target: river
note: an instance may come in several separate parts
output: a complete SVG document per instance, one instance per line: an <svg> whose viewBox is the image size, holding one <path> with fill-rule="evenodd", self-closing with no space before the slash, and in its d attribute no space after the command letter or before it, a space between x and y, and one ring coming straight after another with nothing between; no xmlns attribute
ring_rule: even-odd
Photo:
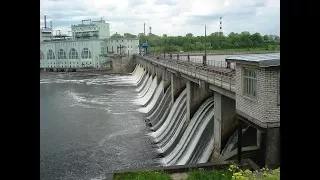
<svg viewBox="0 0 320 180"><path fill-rule="evenodd" d="M83 76L79 76L79 73L40 73L40 179L47 180L102 179L107 171L132 168L142 168L159 166L160 164L156 158L157 154L151 143L150 138L147 136L148 130L144 122L144 114L136 111L139 107L132 102L136 97L137 93L130 77L117 75L87 75L82 73Z"/></svg>

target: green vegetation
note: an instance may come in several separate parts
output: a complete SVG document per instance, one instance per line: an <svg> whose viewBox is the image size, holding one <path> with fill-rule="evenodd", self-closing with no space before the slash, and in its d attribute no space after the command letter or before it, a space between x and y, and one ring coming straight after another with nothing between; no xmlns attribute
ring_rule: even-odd
<svg viewBox="0 0 320 180"><path fill-rule="evenodd" d="M125 173L117 174L114 176L114 180L170 180L170 176L162 171L158 171L144 170L146 171L141 171L130 173Z"/></svg>
<svg viewBox="0 0 320 180"><path fill-rule="evenodd" d="M244 171L238 167L231 164L228 170L218 170L206 171L200 168L199 169L188 172L188 180L244 180L280 180L280 168L273 170L263 168L258 171L252 171L248 169ZM170 175L165 173L162 171L157 171L145 170L147 171L142 171L130 173L124 173L116 174L114 178L116 180L170 180Z"/></svg>
<svg viewBox="0 0 320 180"><path fill-rule="evenodd" d="M207 37L201 36L195 36L191 33L186 34L186 36L168 36L164 34L163 36L159 36L154 34L149 34L145 37L142 32L138 36L140 39L140 43L144 42L148 42L153 52L160 52L167 51L165 52L184 51L204 51L206 47L208 52L217 52L240 51L264 51L268 50L271 51L280 49L280 37L275 35L266 35L262 36L258 33L251 34L245 30L239 34L232 32L226 36L222 33L217 32L207 35ZM135 36L125 32L125 37L135 37ZM112 36L120 36L115 34Z"/></svg>
<svg viewBox="0 0 320 180"><path fill-rule="evenodd" d="M231 180L232 178L233 173L231 171L225 170L218 170L206 171L200 168L200 169L192 171L188 173L188 180Z"/></svg>

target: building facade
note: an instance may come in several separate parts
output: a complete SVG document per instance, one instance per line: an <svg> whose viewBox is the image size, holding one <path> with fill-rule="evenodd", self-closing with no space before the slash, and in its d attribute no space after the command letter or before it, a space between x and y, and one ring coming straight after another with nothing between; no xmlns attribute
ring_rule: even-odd
<svg viewBox="0 0 320 180"><path fill-rule="evenodd" d="M71 25L72 33L72 38L65 35L53 36L52 28L40 29L40 68L100 68L108 66L108 61L111 61L107 54L120 54L128 56L139 53L139 38L110 38L110 30L109 23L105 23L103 20L90 22L90 24Z"/></svg>

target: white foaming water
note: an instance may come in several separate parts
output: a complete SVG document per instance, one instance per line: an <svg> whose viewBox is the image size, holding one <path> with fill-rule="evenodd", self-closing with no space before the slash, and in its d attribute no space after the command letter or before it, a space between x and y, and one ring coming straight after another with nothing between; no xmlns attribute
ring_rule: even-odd
<svg viewBox="0 0 320 180"><path fill-rule="evenodd" d="M182 99L182 101L179 106L178 106L174 115L170 120L168 125L166 129L165 127L163 132L156 138L156 143L157 141L159 142L159 146L161 147L165 145L166 141L169 137L170 139L172 135L183 118L183 116L186 112L186 97Z"/></svg>
<svg viewBox="0 0 320 180"><path fill-rule="evenodd" d="M178 165L182 165L186 164L189 159L190 159L191 155L198 143L203 131L204 131L206 127L209 122L213 117L214 113L213 110L207 115L206 115L204 119L202 124L198 127L196 132L194 133L190 142L189 146L187 146L182 156L181 157L178 162L175 163Z"/></svg>
<svg viewBox="0 0 320 180"><path fill-rule="evenodd" d="M209 161L207 160L209 160L214 148L214 133L212 133L209 139L209 141L204 149L202 154L200 156L199 161L198 159L197 163L205 163Z"/></svg>
<svg viewBox="0 0 320 180"><path fill-rule="evenodd" d="M137 98L141 98L146 94L148 90L151 85L153 79L151 74L148 78L148 81L147 82L140 93L138 93Z"/></svg>
<svg viewBox="0 0 320 180"><path fill-rule="evenodd" d="M186 113L186 111L181 118L180 116L181 120L177 124L175 128L175 131L171 132L173 134L170 136L166 137L166 142L165 144L161 143L160 146L160 152L162 153L166 153L170 147L174 145L173 143L177 140L179 134L180 134L183 127L185 123L187 118Z"/></svg>
<svg viewBox="0 0 320 180"><path fill-rule="evenodd" d="M137 109L139 110L137 111L144 113L148 113L155 105L158 100L160 95L164 93L163 92L164 86L163 87L164 82L162 80L159 85L157 87L155 93L152 98L150 103L145 107Z"/></svg>
<svg viewBox="0 0 320 180"><path fill-rule="evenodd" d="M154 132L149 133L148 135L153 136L151 137L157 138L163 133L168 126L173 117L176 113L176 112L178 109L179 105L183 104L181 103L183 99L185 99L186 94L186 90L185 88L174 103L170 111L170 112L162 126L156 131Z"/></svg>
<svg viewBox="0 0 320 180"><path fill-rule="evenodd" d="M164 113L158 122L155 122L157 123L150 128L151 129L157 131L161 126L166 119L167 119L169 112L171 112L172 103L170 103L168 107L163 107L165 108L165 112Z"/></svg>
<svg viewBox="0 0 320 180"><path fill-rule="evenodd" d="M150 75L146 74L144 75L144 79L142 83L143 84L139 84L141 85L135 90L140 93L142 91L146 84L148 80L149 76Z"/></svg>
<svg viewBox="0 0 320 180"><path fill-rule="evenodd" d="M198 143L197 134L201 135L203 130L207 126L205 126L210 120L213 116L213 102L213 98L210 98L201 105L199 112L196 112L196 116L193 117L190 122L183 134L180 140L173 150L167 156L163 158L164 163L167 165L179 164L183 164L185 161L189 159L188 153L192 152L192 148ZM212 114L208 115L206 115L208 111L212 113ZM198 130L199 124L201 124L199 129ZM202 127L202 131L201 130Z"/></svg>
<svg viewBox="0 0 320 180"><path fill-rule="evenodd" d="M152 82L149 89L145 95L146 96L144 96L141 98L135 101L137 105L143 106L149 101L153 94L157 86L157 78L155 77Z"/></svg>
<svg viewBox="0 0 320 180"><path fill-rule="evenodd" d="M141 66L138 64L137 64L134 70L129 74L134 75L135 75L137 68Z"/></svg>
<svg viewBox="0 0 320 180"><path fill-rule="evenodd" d="M160 102L157 104L157 108L150 114L150 112L147 117L149 119L152 121L154 121L155 117L156 119L158 115L159 117L159 113L164 112L162 111L164 106L166 106L166 108L170 108L168 107L168 103L169 105L171 101L171 86L169 86L166 91ZM168 99L169 97L170 99L170 100ZM166 102L169 101L170 101L170 102Z"/></svg>

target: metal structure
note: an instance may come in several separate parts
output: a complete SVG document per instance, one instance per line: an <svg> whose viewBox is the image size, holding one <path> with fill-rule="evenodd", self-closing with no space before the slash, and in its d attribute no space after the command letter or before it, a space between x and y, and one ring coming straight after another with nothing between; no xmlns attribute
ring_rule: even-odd
<svg viewBox="0 0 320 180"><path fill-rule="evenodd" d="M146 42L144 43L140 46L139 47L139 54L142 55L142 53L145 55L148 55L149 53L149 46ZM143 52L144 51L144 54Z"/></svg>

